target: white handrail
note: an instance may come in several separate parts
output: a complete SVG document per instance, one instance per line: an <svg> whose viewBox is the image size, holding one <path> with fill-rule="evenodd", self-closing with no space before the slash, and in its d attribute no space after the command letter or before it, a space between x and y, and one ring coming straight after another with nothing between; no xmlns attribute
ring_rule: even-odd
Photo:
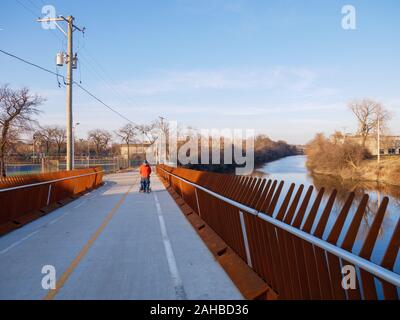
<svg viewBox="0 0 400 320"><path fill-rule="evenodd" d="M303 231L263 213L257 210L220 195L214 192L167 171L160 167L158 168L169 174L209 194L246 212L257 216L261 219L298 237L309 242L314 245L331 253L351 263L392 284L400 288L400 275L394 272L363 258L323 240Z"/></svg>
<svg viewBox="0 0 400 320"><path fill-rule="evenodd" d="M0 192L5 192L14 190L19 189L27 188L36 186L49 184L66 180L79 178L82 177L96 174L105 172L103 170L101 171L95 172L81 175L68 177L52 180L46 181L30 184L18 186L2 189L0 189Z"/></svg>

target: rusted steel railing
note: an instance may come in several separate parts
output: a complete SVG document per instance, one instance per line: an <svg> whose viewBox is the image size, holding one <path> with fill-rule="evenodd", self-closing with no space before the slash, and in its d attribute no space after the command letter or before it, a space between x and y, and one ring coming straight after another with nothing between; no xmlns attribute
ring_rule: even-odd
<svg viewBox="0 0 400 320"><path fill-rule="evenodd" d="M282 192L284 183L265 179L205 172L159 165L156 171L214 231L277 293L280 299L399 299L400 275L393 271L399 251L400 239L400 223L399 218L379 264L372 262L371 258L388 204L388 198L384 198L375 215L372 223L358 253L353 252L357 236L369 199L368 195L363 196L348 224L345 223L355 197L354 193L350 193L330 229L326 227L336 201L337 193L334 189L323 207L322 202L325 191L322 187L312 201L313 186L309 187L305 193L303 184L296 190L296 186L292 183L286 194ZM356 287L345 289L342 285L344 275L353 267Z"/></svg>
<svg viewBox="0 0 400 320"><path fill-rule="evenodd" d="M103 170L99 167L95 168L67 171L2 178L0 180L0 235L8 232L36 218L69 201L73 197L83 193L88 190L96 187L102 183Z"/></svg>

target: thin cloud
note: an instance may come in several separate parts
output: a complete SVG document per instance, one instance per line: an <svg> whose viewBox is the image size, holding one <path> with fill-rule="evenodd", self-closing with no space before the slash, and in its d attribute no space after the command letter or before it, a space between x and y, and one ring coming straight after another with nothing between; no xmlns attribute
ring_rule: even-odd
<svg viewBox="0 0 400 320"><path fill-rule="evenodd" d="M237 70L200 70L178 71L161 71L151 75L146 78L136 79L121 83L114 88L123 91L132 96L145 95L151 95L171 93L194 92L204 90L240 90L257 89L280 90L288 90L294 92L301 93L313 88L318 77L317 73L311 69L301 68L276 67L268 70L253 69Z"/></svg>

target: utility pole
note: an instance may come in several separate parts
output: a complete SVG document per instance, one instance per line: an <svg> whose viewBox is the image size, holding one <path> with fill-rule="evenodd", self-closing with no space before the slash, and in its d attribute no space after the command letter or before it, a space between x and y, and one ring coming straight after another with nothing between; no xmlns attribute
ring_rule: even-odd
<svg viewBox="0 0 400 320"><path fill-rule="evenodd" d="M89 169L90 165L90 140L88 137L87 142L87 146L88 150L87 148L88 153L87 158L87 166Z"/></svg>
<svg viewBox="0 0 400 320"><path fill-rule="evenodd" d="M67 66L66 83L66 136L67 140L66 161L66 170L68 171L74 168L73 131L73 118L72 97L73 75L73 69L76 69L77 63L77 57L73 53L73 32L77 30L84 33L85 28L79 28L74 25L74 16L69 16L66 18L62 16L54 18L48 18L38 19L37 22L46 23L52 22L67 38L67 49L66 58L65 62ZM67 33L58 25L57 21L63 21L67 22ZM64 61L63 55L58 55L57 58L57 65L62 66ZM60 62L58 59L60 56Z"/></svg>
<svg viewBox="0 0 400 320"><path fill-rule="evenodd" d="M67 65L66 88L66 128L67 142L67 146L66 155L67 153L66 162L66 170L69 171L74 168L73 145L73 123L72 100L72 96L73 74L72 68L73 54L73 16L68 16L67 20L68 24L67 31L67 59L66 63Z"/></svg>

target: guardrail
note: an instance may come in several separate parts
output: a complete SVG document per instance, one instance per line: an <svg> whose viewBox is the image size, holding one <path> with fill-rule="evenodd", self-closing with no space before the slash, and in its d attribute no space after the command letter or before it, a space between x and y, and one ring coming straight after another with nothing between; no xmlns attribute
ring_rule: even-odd
<svg viewBox="0 0 400 320"><path fill-rule="evenodd" d="M371 258L388 204L388 198L384 198L374 217L372 224L358 254L352 252L360 225L369 200L368 194L363 196L349 224L344 224L355 199L354 193L350 193L329 231L327 237L323 238L338 191L333 190L323 208L321 204L325 191L322 187L311 204L313 189L311 185L303 196L304 186L300 185L296 192L292 183L286 195L281 197L284 182L273 181L254 177L234 176L158 165L157 172L214 231L277 293L280 299L399 299L400 275L393 271L399 250L400 240L400 220L396 225L380 264L372 263ZM355 270L355 288L344 289L342 282L349 269ZM343 266L349 266L344 271Z"/></svg>
<svg viewBox="0 0 400 320"><path fill-rule="evenodd" d="M101 168L92 168L88 169L76 170L13 177L1 178L0 181L0 235L4 234L47 213L60 206L70 201L75 197L89 190L98 186L102 183L103 172Z"/></svg>

